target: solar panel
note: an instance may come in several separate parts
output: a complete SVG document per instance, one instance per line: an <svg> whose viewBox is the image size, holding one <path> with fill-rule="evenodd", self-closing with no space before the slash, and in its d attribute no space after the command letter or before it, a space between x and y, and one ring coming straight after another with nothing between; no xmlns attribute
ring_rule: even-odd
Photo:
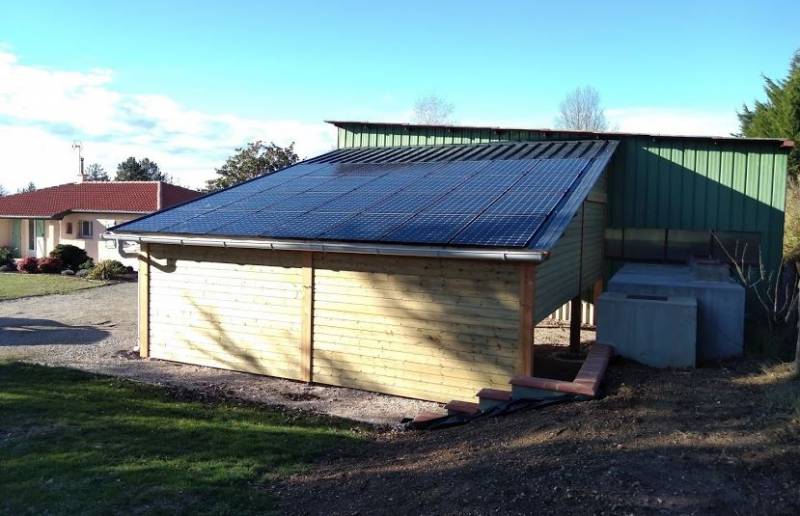
<svg viewBox="0 0 800 516"><path fill-rule="evenodd" d="M526 245L531 239L538 228L544 221L546 217L541 215L510 216L485 214L478 217L452 239L451 243L456 244L482 246L517 247Z"/></svg>
<svg viewBox="0 0 800 516"><path fill-rule="evenodd" d="M421 193L409 193L401 192L380 200L369 207L366 211L370 213L415 213L420 211L433 204L439 196Z"/></svg>
<svg viewBox="0 0 800 516"><path fill-rule="evenodd" d="M287 199L297 194L293 192L280 192L276 193L268 192L262 192L234 202L224 205L223 208L227 210L251 211L258 211L276 203Z"/></svg>
<svg viewBox="0 0 800 516"><path fill-rule="evenodd" d="M359 190L357 195L342 195L318 207L320 211L338 212L360 212L365 210L388 196L388 194L377 192L361 192Z"/></svg>
<svg viewBox="0 0 800 516"><path fill-rule="evenodd" d="M404 222L402 226L383 237L383 240L390 242L415 243L427 243L446 244L466 224L476 215L452 214L430 214L424 213L415 216Z"/></svg>
<svg viewBox="0 0 800 516"><path fill-rule="evenodd" d="M500 215L514 215L547 214L553 209L564 195L562 191L542 191L532 190L524 192L513 191L504 195L487 208L486 213Z"/></svg>
<svg viewBox="0 0 800 516"><path fill-rule="evenodd" d="M270 231L269 236L279 238L299 238L306 239L315 238L329 230L353 217L356 213L348 212L309 212L301 215L292 219L285 224Z"/></svg>
<svg viewBox="0 0 800 516"><path fill-rule="evenodd" d="M156 232L161 231L171 226L185 221L197 216L208 212L208 210L175 209L155 214L140 220L136 220L126 225L126 230L146 232Z"/></svg>
<svg viewBox="0 0 800 516"><path fill-rule="evenodd" d="M300 195L293 195L268 206L269 211L298 211L303 212L312 210L342 195L339 193L313 193L307 192Z"/></svg>
<svg viewBox="0 0 800 516"><path fill-rule="evenodd" d="M338 151L260 178L141 220L120 225L122 230L250 237L367 241L412 244L519 247L538 245L546 235L559 235L614 151L615 142L559 142L555 144L473 145L421 148L357 149ZM567 155L578 155L581 151L583 158L562 158Z"/></svg>
<svg viewBox="0 0 800 516"><path fill-rule="evenodd" d="M215 210L166 228L169 232L192 234L205 233L231 222L244 218L246 214L240 211L231 211Z"/></svg>
<svg viewBox="0 0 800 516"><path fill-rule="evenodd" d="M340 225L333 228L322 235L321 238L336 240L346 240L363 241L378 240L384 235L395 229L412 216L411 214L391 214L361 213Z"/></svg>
<svg viewBox="0 0 800 516"><path fill-rule="evenodd" d="M257 236L268 235L277 228L289 222L293 219L302 215L302 212L277 212L263 211L253 213L234 221L227 223L209 231L208 234L215 235L240 236Z"/></svg>
<svg viewBox="0 0 800 516"><path fill-rule="evenodd" d="M498 195L490 193L478 193L476 194L449 194L439 199L423 211L426 213L439 214L479 214L495 200Z"/></svg>

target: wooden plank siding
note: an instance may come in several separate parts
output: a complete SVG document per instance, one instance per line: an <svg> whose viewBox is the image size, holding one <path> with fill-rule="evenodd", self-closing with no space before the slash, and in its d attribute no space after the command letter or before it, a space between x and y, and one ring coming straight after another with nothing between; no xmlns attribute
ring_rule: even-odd
<svg viewBox="0 0 800 516"><path fill-rule="evenodd" d="M580 283L580 225L585 217L578 214L552 252L549 260L539 265L503 262L313 253L159 245L151 244L145 274L149 303L145 310L150 357L438 401L473 398L481 388L505 389L511 375L532 370L533 324L574 295ZM588 222L582 231L587 245L597 237ZM587 254L584 272L594 267Z"/></svg>
<svg viewBox="0 0 800 516"><path fill-rule="evenodd" d="M518 265L508 263L327 254L315 258L314 291L314 379L318 382L431 400L472 399L482 387L507 388L508 379L516 371L519 350L520 270Z"/></svg>
<svg viewBox="0 0 800 516"><path fill-rule="evenodd" d="M301 253L254 250L150 245L150 252L150 357L294 379L304 379L301 350L303 295L302 283L304 259Z"/></svg>

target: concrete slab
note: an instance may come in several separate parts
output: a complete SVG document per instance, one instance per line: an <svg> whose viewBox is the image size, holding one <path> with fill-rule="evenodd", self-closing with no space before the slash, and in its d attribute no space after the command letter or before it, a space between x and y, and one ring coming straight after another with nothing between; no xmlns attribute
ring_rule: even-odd
<svg viewBox="0 0 800 516"><path fill-rule="evenodd" d="M598 312L597 336L598 340L612 344L619 355L646 365L659 368L675 368L696 367L697 303L694 298L628 294L617 292L605 292L598 300Z"/></svg>
<svg viewBox="0 0 800 516"><path fill-rule="evenodd" d="M612 277L608 284L607 291L632 294L676 297L692 297L696 299L698 307L697 324L697 360L702 361L718 360L741 355L743 351L743 342L745 299L745 289L731 278L709 275L713 279L705 279L690 267L684 266L641 264L627 264Z"/></svg>

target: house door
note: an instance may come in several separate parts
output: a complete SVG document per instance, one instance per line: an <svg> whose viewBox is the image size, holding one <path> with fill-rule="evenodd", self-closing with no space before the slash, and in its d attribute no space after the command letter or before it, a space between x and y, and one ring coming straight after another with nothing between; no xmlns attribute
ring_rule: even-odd
<svg viewBox="0 0 800 516"><path fill-rule="evenodd" d="M27 256L44 257L45 255L45 246L44 221L40 220L28 219L27 236Z"/></svg>

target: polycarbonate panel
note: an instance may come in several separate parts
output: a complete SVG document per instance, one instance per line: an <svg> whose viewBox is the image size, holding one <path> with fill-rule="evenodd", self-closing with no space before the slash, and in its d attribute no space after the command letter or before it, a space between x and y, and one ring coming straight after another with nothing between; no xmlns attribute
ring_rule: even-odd
<svg viewBox="0 0 800 516"><path fill-rule="evenodd" d="M409 214L388 214L362 213L321 235L321 238L333 240L374 241L380 241L382 237L400 226L413 215Z"/></svg>
<svg viewBox="0 0 800 516"><path fill-rule="evenodd" d="M389 242L441 244L447 244L475 215L452 215L430 214L425 213L417 215L404 222L402 226L382 238Z"/></svg>
<svg viewBox="0 0 800 516"><path fill-rule="evenodd" d="M520 216L485 215L480 216L472 222L450 242L454 244L482 246L509 247L521 247L527 245L536 231L545 220L545 216L536 215Z"/></svg>

